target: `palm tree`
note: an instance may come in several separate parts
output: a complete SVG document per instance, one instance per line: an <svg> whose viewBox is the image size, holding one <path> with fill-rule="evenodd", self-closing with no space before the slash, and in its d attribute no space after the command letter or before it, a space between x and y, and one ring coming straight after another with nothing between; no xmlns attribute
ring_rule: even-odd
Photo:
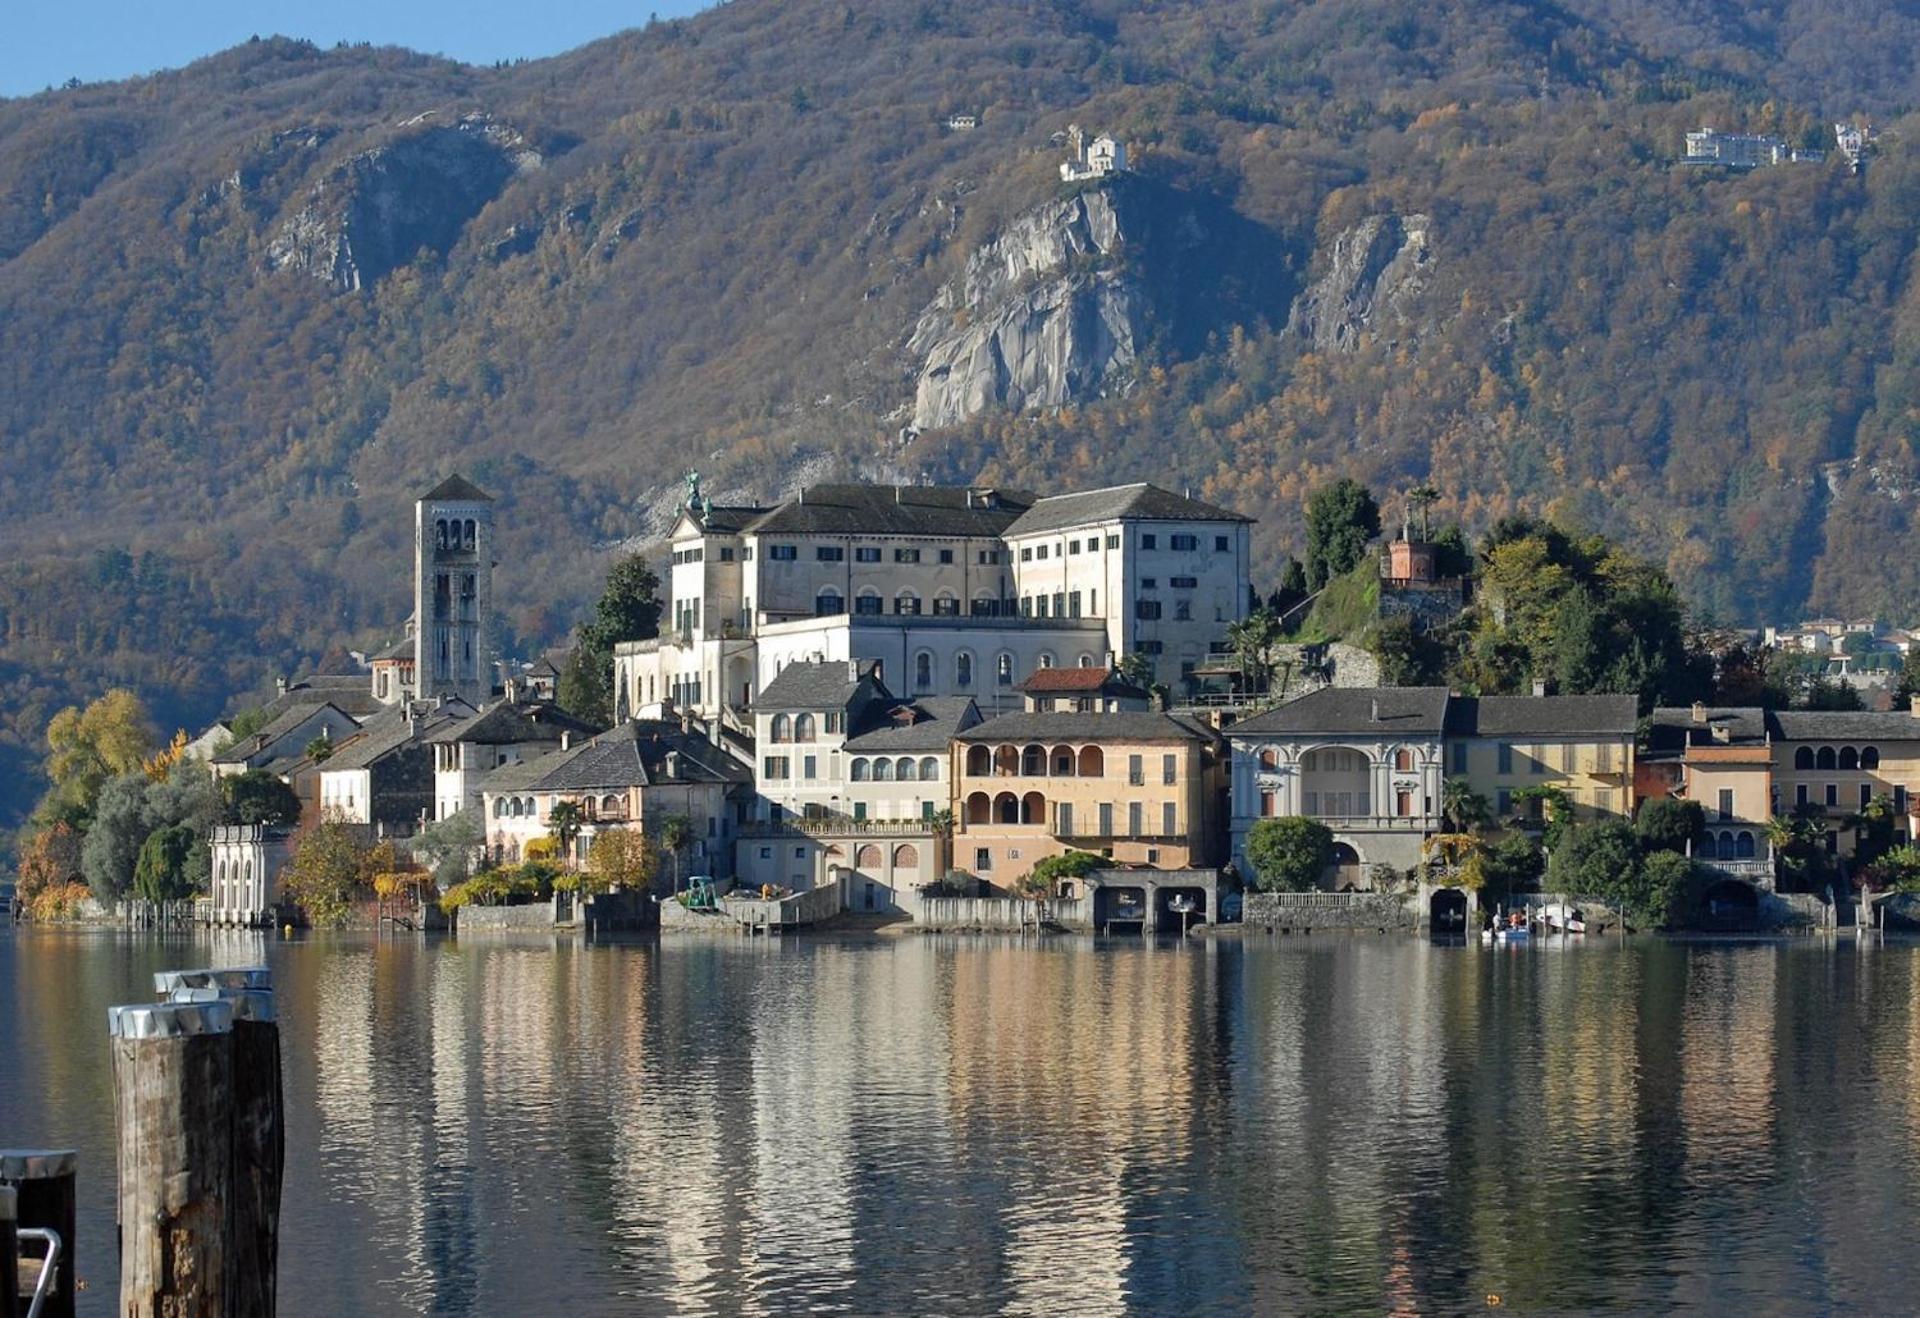
<svg viewBox="0 0 1920 1318"><path fill-rule="evenodd" d="M573 854L573 846L583 827L584 815L578 803L573 801L562 800L555 803L549 810L549 835L554 841L563 862L570 862Z"/></svg>
<svg viewBox="0 0 1920 1318"><path fill-rule="evenodd" d="M1487 825L1492 817L1487 798L1473 790L1465 778L1454 777L1444 780L1441 797L1443 817L1455 833L1472 833Z"/></svg>
<svg viewBox="0 0 1920 1318"><path fill-rule="evenodd" d="M660 844L673 861L673 891L678 892L680 883L680 856L692 843L694 836L693 820L685 814L673 814L662 819L659 834Z"/></svg>

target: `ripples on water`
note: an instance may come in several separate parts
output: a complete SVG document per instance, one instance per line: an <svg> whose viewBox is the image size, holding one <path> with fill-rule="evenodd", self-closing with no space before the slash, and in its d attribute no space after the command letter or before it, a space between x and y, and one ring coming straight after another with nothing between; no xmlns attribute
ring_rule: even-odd
<svg viewBox="0 0 1920 1318"><path fill-rule="evenodd" d="M113 1309L111 1110L103 1008L143 997L153 968L270 958L279 980L291 1129L281 1288L286 1313L999 1312L1485 1310L1490 1294L1519 1309L1906 1308L1916 1278L1908 1254L1920 1109L1920 977L1911 945L1645 943L1493 950L1391 939L1256 939L1180 945L927 938L630 944L126 939L105 934L0 935L0 1144L75 1144L83 1150L82 1266L91 1313Z"/></svg>

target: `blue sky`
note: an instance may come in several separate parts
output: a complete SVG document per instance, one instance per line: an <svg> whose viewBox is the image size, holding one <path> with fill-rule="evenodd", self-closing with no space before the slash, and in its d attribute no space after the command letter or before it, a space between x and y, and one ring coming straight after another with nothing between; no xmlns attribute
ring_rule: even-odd
<svg viewBox="0 0 1920 1318"><path fill-rule="evenodd" d="M550 55L647 21L649 13L677 17L707 6L699 0L374 0L333 0L326 4L288 0L17 0L0 6L0 96L28 95L76 76L84 81L116 79L179 66L239 43L254 34L305 37L325 46L343 40L399 45L472 62Z"/></svg>

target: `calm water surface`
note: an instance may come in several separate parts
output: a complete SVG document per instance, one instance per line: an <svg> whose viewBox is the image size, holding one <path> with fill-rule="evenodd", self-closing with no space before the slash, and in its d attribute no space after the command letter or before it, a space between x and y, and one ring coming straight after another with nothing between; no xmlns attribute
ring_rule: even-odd
<svg viewBox="0 0 1920 1318"><path fill-rule="evenodd" d="M1640 943L1507 951L1382 938L1255 939L1179 945L934 938L579 944L147 937L36 932L0 937L0 1145L76 1145L82 1152L82 1263L90 1313L111 1313L115 1288L106 1006L147 998L153 969L263 958L275 965L285 1040L290 1142L281 1290L284 1313L656 1313L835 1309L859 1312L1485 1311L1490 1294L1519 1309L1910 1309L1920 1286L1911 1240L1920 1149L1920 962L1912 945Z"/></svg>

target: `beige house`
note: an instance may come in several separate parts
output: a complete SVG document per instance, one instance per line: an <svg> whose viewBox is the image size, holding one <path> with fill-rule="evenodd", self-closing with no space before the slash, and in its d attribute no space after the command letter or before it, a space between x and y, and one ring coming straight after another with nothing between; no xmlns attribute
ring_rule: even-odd
<svg viewBox="0 0 1920 1318"><path fill-rule="evenodd" d="M1075 849L1100 853L1119 864L1171 869L1201 868L1216 864L1221 802L1225 787L1223 745L1214 730L1174 715L1133 712L1039 712L1002 715L955 734L951 751L955 796L954 866L998 888L1007 888L1030 872L1037 861Z"/></svg>
<svg viewBox="0 0 1920 1318"><path fill-rule="evenodd" d="M1527 788L1552 787L1567 793L1579 818L1632 817L1634 806L1634 766L1638 720L1637 700L1633 695L1449 697L1445 738L1448 776L1465 778L1489 803L1497 820L1523 813L1538 814L1537 809L1515 810Z"/></svg>

